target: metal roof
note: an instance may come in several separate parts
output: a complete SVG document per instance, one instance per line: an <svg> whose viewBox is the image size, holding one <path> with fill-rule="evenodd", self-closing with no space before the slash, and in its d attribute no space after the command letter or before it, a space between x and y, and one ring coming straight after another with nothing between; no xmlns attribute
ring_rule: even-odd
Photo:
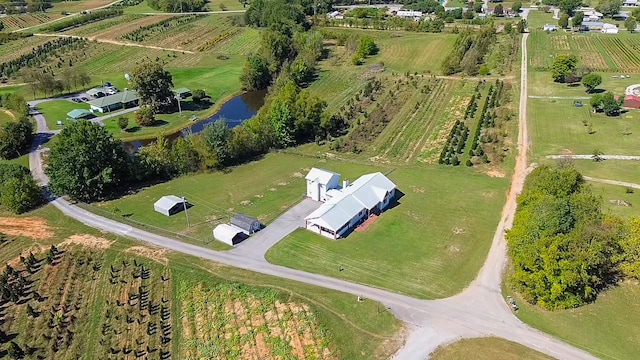
<svg viewBox="0 0 640 360"><path fill-rule="evenodd" d="M241 213L236 213L232 218L230 222L231 222L231 224L236 226L242 229L247 231L251 231L252 229L252 225L259 221L256 219Z"/></svg>
<svg viewBox="0 0 640 360"><path fill-rule="evenodd" d="M359 178L350 185L336 192L332 192L333 197L320 207L305 218L307 220L311 220L315 223L331 230L336 231L341 228L346 224L361 211L371 209L384 200L386 194L396 188L396 185L380 172L364 175Z"/></svg>
<svg viewBox="0 0 640 360"><path fill-rule="evenodd" d="M326 170L313 167L305 177L306 180L316 181L322 184L328 184L334 176L340 177L340 174Z"/></svg>
<svg viewBox="0 0 640 360"><path fill-rule="evenodd" d="M68 118L77 119L93 114L91 112L85 109L75 109L67 113Z"/></svg>
<svg viewBox="0 0 640 360"><path fill-rule="evenodd" d="M187 88L183 87L182 88L178 88L173 90L174 93L177 94L191 93L191 90Z"/></svg>
<svg viewBox="0 0 640 360"><path fill-rule="evenodd" d="M172 195L168 195L170 196L164 196L154 203L154 208L156 207L167 211L174 207L175 205L183 203L183 199L179 197Z"/></svg>
<svg viewBox="0 0 640 360"><path fill-rule="evenodd" d="M103 107L107 107L115 104L122 103L128 103L139 99L137 92L133 90L125 90L125 91L110 95L104 97L89 101L88 103L93 106L102 108Z"/></svg>
<svg viewBox="0 0 640 360"><path fill-rule="evenodd" d="M214 228L213 233L215 239L221 241L230 245L233 245L233 239L239 234L243 233L242 229L236 227L228 224L220 224Z"/></svg>

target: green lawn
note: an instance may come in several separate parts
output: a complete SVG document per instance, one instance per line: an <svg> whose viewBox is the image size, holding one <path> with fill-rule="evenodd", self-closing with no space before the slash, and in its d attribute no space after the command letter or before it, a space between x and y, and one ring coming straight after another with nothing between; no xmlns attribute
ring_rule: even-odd
<svg viewBox="0 0 640 360"><path fill-rule="evenodd" d="M607 214L622 218L636 217L640 217L640 189L632 189L630 194L625 186L612 185L593 182L589 182L595 194L602 197L603 203L603 208ZM631 206L627 206L619 205L610 201L622 200Z"/></svg>
<svg viewBox="0 0 640 360"><path fill-rule="evenodd" d="M127 215L130 219L175 232L180 232L197 239L209 241L209 246L227 248L219 242L211 242L212 230L218 223L227 222L234 213L241 212L257 218L263 223L268 224L289 207L301 200L304 193L306 184L303 178L311 167L320 166L340 171L351 178L368 171L376 171L369 167L357 167L349 172L353 165L331 161L326 161L298 156L272 153L267 155L263 159L233 168L228 171L184 176L168 182L145 188L134 194L109 202L96 204L100 208L123 215ZM185 214L182 213L169 218L153 211L153 203L162 196L171 194L185 197L195 206L188 211L191 227L187 226Z"/></svg>
<svg viewBox="0 0 640 360"><path fill-rule="evenodd" d="M430 355L429 359L436 360L464 360L468 359L483 360L501 360L522 359L533 360L554 359L546 355L516 343L504 339L492 337L483 338L463 339L452 344L439 348Z"/></svg>
<svg viewBox="0 0 640 360"><path fill-rule="evenodd" d="M582 85L574 86L569 86L566 84L554 83L552 80L551 72L533 70L528 72L528 83L529 87L528 91L530 96L546 96L569 97L591 97L593 94L586 93L585 89ZM640 83L640 75L636 74L628 74L630 78L620 79L622 78L613 78L612 75L619 75L623 73L606 73L596 72L601 74L603 82L598 88L605 91L610 91L617 95L623 95L626 87L635 84ZM582 100L584 104L588 104L589 100Z"/></svg>
<svg viewBox="0 0 640 360"><path fill-rule="evenodd" d="M640 184L640 168L638 161L608 160L600 162L594 162L590 160L573 160L573 166L584 175L597 178L608 179Z"/></svg>
<svg viewBox="0 0 640 360"><path fill-rule="evenodd" d="M48 128L52 130L61 129L65 125L69 125L72 121L67 119L67 113L75 109L80 109L89 110L89 106L85 103L76 103L65 100L55 100L39 104L36 107L43 115L46 119ZM58 126L56 121L62 121L63 126Z"/></svg>
<svg viewBox="0 0 640 360"><path fill-rule="evenodd" d="M608 117L603 114L593 114L590 110L587 101L582 102L586 105L580 108L573 107L573 100L537 99L528 99L528 123L534 157L538 158L552 154L560 154L566 149L575 154L592 154L596 148L606 154L637 155L637 148L638 142L636 134L640 134L640 111L630 111L618 117ZM589 133L589 124L592 124L592 134ZM587 123L586 127L583 122Z"/></svg>
<svg viewBox="0 0 640 360"><path fill-rule="evenodd" d="M150 291L150 301L169 305L172 340L168 347L175 354L184 354L184 348L200 341L204 328L194 328L194 322L184 322L182 318L208 319L220 311L208 311L206 307L198 306L198 298L193 297L191 289L224 289L224 293L210 292L210 300L222 301L236 299L247 301L243 306L251 311L252 317L268 317L274 301L307 307L308 316L295 322L300 329L308 328L311 323L316 327L312 331L323 340L337 358L354 359L385 359L391 356L403 342L399 332L402 325L389 311L379 311L382 306L372 301L358 302L353 296L295 282L262 275L220 265L194 257L170 252L158 255L135 255L130 253L132 246L144 246L144 244L95 230L65 216L49 205L19 217L24 221L44 219L47 225L32 226L35 231L47 230L50 238L35 240L25 237L16 237L0 245L0 261L4 262L14 259L25 249L39 245L46 248L76 234L86 234L112 241L110 247L105 250L82 246L66 247L60 264L53 267L46 265L30 279L45 298L44 303L28 300L38 310L49 309L58 302L63 290L76 306L68 312L76 319L70 327L74 334L71 347L62 347L56 354L57 358L68 359L106 355L109 347L100 340L113 341L112 337L101 334L102 324L126 328L126 340L133 343L133 339L149 340L148 345L159 340L159 336L147 338L146 326L125 325L124 309L116 307L116 298L126 297L136 285L135 276L130 286L125 278L131 279L133 265L142 263L150 272L151 279L143 283ZM21 345L26 342L42 354L48 353L50 347L40 334L49 331L45 323L47 314L35 320L27 316L23 305L8 303L7 307L12 315L12 321L3 324L3 330L17 334L15 341ZM253 343L254 336L223 340L215 344L226 347ZM239 325L232 321L221 330L213 327L209 336L225 335L219 331L228 331ZM113 283L114 272L109 269L121 271L122 282ZM127 316L137 317L137 306L132 306L133 311L127 310ZM4 221L13 216L0 212L0 219ZM100 267L92 267L87 263L86 258ZM108 308L116 316L104 315ZM256 298L259 303L270 306L254 306ZM36 252L36 257L42 260L43 254ZM161 274L168 279L160 281ZM255 325L254 331L263 331Z"/></svg>
<svg viewBox="0 0 640 360"><path fill-rule="evenodd" d="M640 321L640 285L636 282L630 282L610 289L600 294L596 302L576 309L549 312L528 304L523 300L518 300L519 310L516 315L523 321L572 345L583 349L602 359L634 359L640 352L640 344L637 340L640 336L640 329L637 325Z"/></svg>
<svg viewBox="0 0 640 360"><path fill-rule="evenodd" d="M267 254L267 259L273 263L378 287L422 298L441 298L456 294L469 284L476 275L487 254L504 199L504 192L508 185L508 179L492 178L476 173L472 169L435 166L415 166L395 169L389 176L404 194L399 200L399 204L385 212L363 232L353 232L345 239L333 241L304 229L298 230L271 248Z"/></svg>

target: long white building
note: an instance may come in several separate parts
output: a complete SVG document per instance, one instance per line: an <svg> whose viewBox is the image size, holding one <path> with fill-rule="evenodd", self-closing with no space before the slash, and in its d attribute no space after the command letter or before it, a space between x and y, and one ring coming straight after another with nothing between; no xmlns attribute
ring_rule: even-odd
<svg viewBox="0 0 640 360"><path fill-rule="evenodd" d="M396 185L380 172L364 175L351 184L345 181L342 188L337 186L337 181L333 180L335 175L339 175L328 171L324 178L331 178L331 187L324 187L323 205L305 218L305 228L324 236L335 240L347 234L372 214L378 214L388 207L395 195ZM316 178L317 171L327 171L313 168L307 178L308 189L306 194L316 194L317 184L310 182L308 178Z"/></svg>

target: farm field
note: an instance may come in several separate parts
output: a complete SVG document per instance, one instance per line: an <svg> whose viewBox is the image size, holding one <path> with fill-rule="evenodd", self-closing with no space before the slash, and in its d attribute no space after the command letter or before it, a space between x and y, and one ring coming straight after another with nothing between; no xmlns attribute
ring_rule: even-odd
<svg viewBox="0 0 640 360"><path fill-rule="evenodd" d="M315 159L292 155L278 154L268 154L263 159L239 166L226 173L218 172L185 176L171 181L146 188L134 194L112 201L94 204L100 209L125 215L130 219L171 231L182 233L201 241L207 241L207 245L222 249L229 248L216 241L211 242L213 227L222 222L227 222L234 213L239 212L255 217L264 224L268 224L288 208L301 200L304 193L306 184L304 177L310 168L314 166L329 168L352 178L368 172L380 171L385 172L390 170L383 167L357 166L342 162ZM172 193L186 197L193 206L188 212L192 227L187 226L185 215L181 214L169 218L153 211L153 203L162 196ZM261 173L260 178L251 175ZM219 191L209 191L215 188Z"/></svg>
<svg viewBox="0 0 640 360"><path fill-rule="evenodd" d="M597 33L577 34L567 33L562 31L550 34L540 31L533 31L530 36L530 49L529 64L535 69L548 70L553 62L553 56L573 54L579 58L581 65L596 71L635 73L640 73L640 39L633 34L622 33L617 35L605 35Z"/></svg>
<svg viewBox="0 0 640 360"><path fill-rule="evenodd" d="M32 37L28 37L6 43L0 46L0 62L7 62L14 59L19 57L22 55L30 52L31 48L45 43L51 40L51 39L44 38L31 36Z"/></svg>
<svg viewBox="0 0 640 360"><path fill-rule="evenodd" d="M518 303L519 309L517 316L526 323L540 330L550 334L576 347L581 348L602 359L621 359L632 358L640 352L640 345L636 340L640 334L640 329L636 325L640 319L640 285L636 282L629 282L607 290L599 295L595 303L589 304L576 309L552 311L546 311L528 304L524 300L514 297Z"/></svg>
<svg viewBox="0 0 640 360"><path fill-rule="evenodd" d="M434 360L463 360L472 358L478 360L506 360L515 359L538 360L553 359L546 355L521 345L504 339L492 337L482 338L462 339L444 347L440 347L428 357Z"/></svg>
<svg viewBox="0 0 640 360"><path fill-rule="evenodd" d="M85 10L93 9L107 5L113 2L115 0L74 0L70 1L53 2L53 8L48 11L53 12L59 13L65 11L73 13L78 12Z"/></svg>
<svg viewBox="0 0 640 360"><path fill-rule="evenodd" d="M314 354L319 358L383 359L389 356L401 344L396 336L400 323L388 312L377 313L376 302L357 303L351 296L222 266L187 256L145 246L126 239L105 235L60 215L55 208L48 206L21 217L0 217L2 233L8 233L0 243L0 257L15 269L17 276L27 278L32 284L19 303L8 302L3 305L3 317L0 328L27 353L48 358L63 359L97 356L133 358L137 356L229 358L237 354L259 354L268 358L277 354L302 359ZM29 252L34 253L34 261L20 262L19 255L29 258ZM248 322L233 321L245 315Z"/></svg>
<svg viewBox="0 0 640 360"><path fill-rule="evenodd" d="M106 19L88 24L83 26L72 28L63 32L65 34L90 37L88 38L92 39L120 40L119 37L142 26L150 25L172 17L171 15L161 16L122 15L117 17Z"/></svg>
<svg viewBox="0 0 640 360"><path fill-rule="evenodd" d="M41 24L47 22L61 18L60 12L50 12L48 13L20 14L13 15L9 15L5 17L1 17L0 21L4 26L4 31L11 31L33 26L36 26Z"/></svg>
<svg viewBox="0 0 640 360"><path fill-rule="evenodd" d="M570 153L577 154L591 154L597 149L606 154L629 155L637 155L637 137L640 132L640 113L636 111L630 111L618 117L608 117L603 114L593 114L587 105L580 108L573 107L573 100L535 99L529 99L528 115L531 120L529 124L529 133L533 143L532 147L534 158L541 159L545 155Z"/></svg>
<svg viewBox="0 0 640 360"><path fill-rule="evenodd" d="M397 205L386 211L362 232L353 232L345 240L333 241L304 229L297 230L270 249L266 257L272 263L382 288L420 298L440 298L450 296L464 289L475 276L487 253L508 185L508 179L487 177L468 168L458 168L429 165L397 168L388 175L404 195L399 198ZM342 171L326 164L327 169Z"/></svg>

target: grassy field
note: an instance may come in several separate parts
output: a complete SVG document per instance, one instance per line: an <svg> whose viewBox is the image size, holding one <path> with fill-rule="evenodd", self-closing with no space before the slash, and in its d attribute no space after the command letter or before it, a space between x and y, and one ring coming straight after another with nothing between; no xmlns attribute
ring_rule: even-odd
<svg viewBox="0 0 640 360"><path fill-rule="evenodd" d="M537 99L529 99L528 115L531 120L529 124L529 131L533 144L532 148L535 156L539 157L550 154L561 154L568 150L575 154L592 154L596 148L606 154L637 155L637 143L636 134L640 134L640 112L630 111L618 117L608 117L603 114L594 114L590 112L588 104L580 108L573 107L573 100Z"/></svg>
<svg viewBox="0 0 640 360"><path fill-rule="evenodd" d="M0 126L1 126L5 123L12 121L15 119L15 116L8 110L1 108L0 109Z"/></svg>
<svg viewBox="0 0 640 360"><path fill-rule="evenodd" d="M629 189L633 192L630 192L626 187L622 186L603 184L594 182L590 182L592 188L594 193L602 197L603 203L603 208L607 214L623 218L636 217L640 217L640 189ZM624 203L618 202L620 201L624 201Z"/></svg>
<svg viewBox="0 0 640 360"><path fill-rule="evenodd" d="M490 337L484 338L464 339L438 349L428 357L433 360L463 360L467 359L486 360L499 360L520 359L535 360L552 359L551 357L516 343L511 342L500 338Z"/></svg>
<svg viewBox="0 0 640 360"><path fill-rule="evenodd" d="M63 125L67 125L72 122L67 120L67 113L75 109L82 109L90 111L89 106L85 103L81 103L77 104L73 102L65 100L55 100L36 105L36 109L44 115L47 121L47 126L53 130L62 128L57 125L57 121L62 121Z"/></svg>
<svg viewBox="0 0 640 360"><path fill-rule="evenodd" d="M332 241L306 230L298 230L268 251L267 258L270 262L308 271L379 287L422 298L437 298L450 296L460 291L474 278L486 255L504 198L508 180L488 177L467 169L436 166L415 166L410 168L397 168L388 176L404 194L399 200L399 204L384 213L364 231L351 233L345 240ZM343 171L327 165L328 169Z"/></svg>
<svg viewBox="0 0 640 360"><path fill-rule="evenodd" d="M576 86L569 86L566 84L556 83L552 82L551 72L543 71L530 71L528 75L529 96L551 96L577 98L589 98L592 94L586 93L585 89L582 85ZM611 77L616 75L608 73L599 73L602 77L602 84L598 86L598 89L609 91L615 94L620 95L624 94L625 87L635 84L640 83L640 75L634 74L627 78ZM582 102L588 106L588 99L582 99Z"/></svg>
<svg viewBox="0 0 640 360"><path fill-rule="evenodd" d="M573 160L573 166L584 175L597 178L618 180L619 181L634 183L640 183L640 167L637 161L609 160L598 162L594 162L590 160Z"/></svg>
<svg viewBox="0 0 640 360"><path fill-rule="evenodd" d="M156 354L171 354L177 358L226 358L251 355L270 357L278 354L295 358L307 358L315 353L318 358L382 359L391 355L401 343L396 335L401 325L389 312L379 312L376 302L357 302L352 296L222 266L191 257L141 245L126 239L103 234L63 216L54 207L48 206L21 217L0 216L0 231L8 235L0 244L0 260L8 262L31 281L30 290L18 304L6 303L3 308L3 321L0 326L23 350L42 357L59 359L90 358L120 354L126 358ZM32 251L38 261L28 274L18 257L21 253L26 257ZM50 265L45 259L49 248L54 243L60 251ZM27 306L34 308L34 314L28 314Z"/></svg>
<svg viewBox="0 0 640 360"><path fill-rule="evenodd" d="M527 304L523 299L518 302L520 309L516 315L523 321L572 345L583 349L602 359L625 359L634 358L640 351L640 343L636 340L640 335L640 328L636 325L640 320L640 285L636 283L626 283L606 291L599 295L596 302L576 309L549 312Z"/></svg>

